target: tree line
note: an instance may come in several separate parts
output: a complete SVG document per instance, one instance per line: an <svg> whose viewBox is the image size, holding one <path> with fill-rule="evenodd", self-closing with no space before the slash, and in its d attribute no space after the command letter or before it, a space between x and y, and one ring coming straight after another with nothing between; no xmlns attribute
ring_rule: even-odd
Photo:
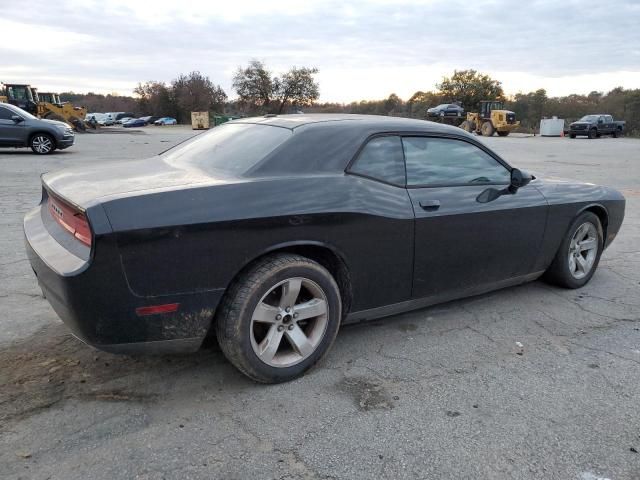
<svg viewBox="0 0 640 480"><path fill-rule="evenodd" d="M606 93L593 91L587 95L574 94L558 97L549 97L544 89L509 96L505 95L501 82L475 70L460 70L445 78L432 90L418 91L405 101L393 93L384 99L355 101L347 104L326 102L318 103L320 88L314 76L319 71L313 67L294 67L278 75L271 72L263 62L252 60L247 66L239 67L234 74L232 87L238 98L229 100L225 91L206 76L196 71L178 77L169 83L153 81L138 84L134 91L136 97L112 95L62 93L60 98L85 106L91 111L129 111L140 115L173 116L181 123L189 123L191 111L208 111L221 114L252 115L304 112L346 113L386 115L426 119L428 108L444 103L458 102L468 111L477 111L480 100L503 100L506 108L515 112L524 131L537 131L541 118L555 116L572 122L589 113L609 113L617 119L627 120L627 133L640 135L640 89L616 88Z"/></svg>

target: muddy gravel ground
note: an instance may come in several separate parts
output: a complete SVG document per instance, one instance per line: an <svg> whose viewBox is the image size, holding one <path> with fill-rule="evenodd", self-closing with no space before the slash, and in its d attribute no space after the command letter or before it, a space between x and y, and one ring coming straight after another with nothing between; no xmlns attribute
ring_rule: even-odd
<svg viewBox="0 0 640 480"><path fill-rule="evenodd" d="M577 140L518 136L484 139L510 162L539 174L568 177L617 187L627 196L627 214L620 236L604 254L594 279L582 290L564 290L538 282L343 329L326 360L302 379L278 386L256 385L231 368L213 341L193 355L149 357L116 356L93 350L72 337L42 297L25 257L21 228L22 216L39 201L39 173L63 167L115 159L124 161L154 154L194 134L190 129L178 128L148 128L141 133L81 135L73 148L44 158L20 150L0 150L0 479L189 479L448 478L622 480L640 477L640 140L624 139Z"/></svg>

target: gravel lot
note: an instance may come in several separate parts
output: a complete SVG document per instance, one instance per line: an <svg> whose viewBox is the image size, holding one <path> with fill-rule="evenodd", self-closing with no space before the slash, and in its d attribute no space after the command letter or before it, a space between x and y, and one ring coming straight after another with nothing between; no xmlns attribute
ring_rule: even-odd
<svg viewBox="0 0 640 480"><path fill-rule="evenodd" d="M586 287L577 291L561 290L539 282L343 329L326 361L302 379L278 386L255 385L232 368L214 345L188 356L131 358L94 351L72 337L41 295L22 248L22 216L40 200L39 173L67 166L152 155L194 134L184 127L147 128L141 133L79 135L75 147L43 159L25 150L0 150L0 463L1 479L161 479L383 478L464 479L640 479L640 140L603 138L597 140L511 136L484 140L513 164L539 174L568 177L617 187L627 196L627 215L620 235L603 256L598 272Z"/></svg>

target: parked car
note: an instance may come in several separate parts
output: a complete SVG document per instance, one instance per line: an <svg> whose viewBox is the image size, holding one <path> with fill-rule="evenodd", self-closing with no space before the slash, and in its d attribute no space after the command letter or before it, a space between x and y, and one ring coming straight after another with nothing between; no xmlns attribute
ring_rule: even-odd
<svg viewBox="0 0 640 480"><path fill-rule="evenodd" d="M121 120L125 118L135 118L135 116L133 113L129 112L118 112L115 119L117 124L119 120L120 122L118 123L122 123Z"/></svg>
<svg viewBox="0 0 640 480"><path fill-rule="evenodd" d="M151 116L142 116L144 117L140 117L140 119L144 120L146 124L152 124L161 117Z"/></svg>
<svg viewBox="0 0 640 480"><path fill-rule="evenodd" d="M454 104L442 104L435 107L429 108L427 111L427 115L430 117L443 117L447 116L462 117L464 114L464 109L460 105Z"/></svg>
<svg viewBox="0 0 640 480"><path fill-rule="evenodd" d="M121 125L135 118L131 117L121 117L120 119L116 120L116 124Z"/></svg>
<svg viewBox="0 0 640 480"><path fill-rule="evenodd" d="M169 117L163 117L153 122L155 126L156 125L175 125L177 124L177 120L175 118Z"/></svg>
<svg viewBox="0 0 640 480"><path fill-rule="evenodd" d="M228 122L151 159L90 165L44 174L42 202L23 219L28 257L50 305L80 340L109 352L196 351L212 328L225 355L242 372L260 382L280 382L296 378L320 360L330 348L341 324L386 316L541 278L565 287L578 289L592 278L603 250L615 239L624 218L625 198L615 189L584 183L538 178L512 166L484 144L459 128L420 120L374 116L313 114L251 118Z"/></svg>
<svg viewBox="0 0 640 480"><path fill-rule="evenodd" d="M611 135L616 138L622 134L624 129L625 123L624 121L614 121L612 115L602 114L593 114L591 115L586 115L576 122L571 123L569 129L570 138L574 138L579 135L586 136L591 139L599 137L602 135Z"/></svg>
<svg viewBox="0 0 640 480"><path fill-rule="evenodd" d="M94 112L96 113L88 113L85 118L85 122L94 122L101 126L104 126L106 122L106 115L102 113Z"/></svg>
<svg viewBox="0 0 640 480"><path fill-rule="evenodd" d="M115 125L116 117L118 114L118 112L108 112L104 114L105 116L104 118L105 126L110 126Z"/></svg>
<svg viewBox="0 0 640 480"><path fill-rule="evenodd" d="M57 149L62 150L74 145L75 137L73 129L66 123L59 121L40 119L13 105L6 103L0 103L0 147L30 147L35 154L48 154Z"/></svg>
<svg viewBox="0 0 640 480"><path fill-rule="evenodd" d="M124 128L138 127L142 127L147 125L147 124L143 119L139 118L140 119L131 119L122 124Z"/></svg>

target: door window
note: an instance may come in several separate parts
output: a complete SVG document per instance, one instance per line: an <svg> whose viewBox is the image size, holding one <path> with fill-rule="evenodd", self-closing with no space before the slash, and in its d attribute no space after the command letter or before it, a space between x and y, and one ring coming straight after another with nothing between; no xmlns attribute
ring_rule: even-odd
<svg viewBox="0 0 640 480"><path fill-rule="evenodd" d="M383 136L373 138L367 143L350 169L351 173L356 173L361 175L397 185L405 185L405 174L402 149L402 143L400 137L396 136Z"/></svg>
<svg viewBox="0 0 640 480"><path fill-rule="evenodd" d="M13 115L14 115L11 111L5 108L1 107L0 108L0 120L11 120Z"/></svg>
<svg viewBox="0 0 640 480"><path fill-rule="evenodd" d="M402 141L403 145L406 165L407 185L412 186L454 185L475 184L510 184L510 173L508 169L488 154L476 146L461 140L425 137L403 137Z"/></svg>

